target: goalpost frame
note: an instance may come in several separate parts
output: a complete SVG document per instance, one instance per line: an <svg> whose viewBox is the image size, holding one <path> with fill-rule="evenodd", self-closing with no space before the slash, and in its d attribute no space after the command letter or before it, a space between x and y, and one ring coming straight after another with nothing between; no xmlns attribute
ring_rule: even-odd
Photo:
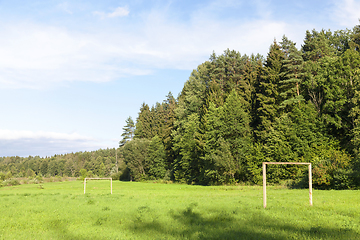
<svg viewBox="0 0 360 240"><path fill-rule="evenodd" d="M86 181L89 180L110 180L111 190L111 195L112 193L112 178L85 178L84 181L84 195L86 192Z"/></svg>
<svg viewBox="0 0 360 240"><path fill-rule="evenodd" d="M285 165L289 164L300 165L308 165L309 175L309 202L311 207L313 205L312 200L312 178L311 163L295 162L264 162L262 163L263 171L263 205L265 209L266 207L267 202L266 195L266 165L270 164L279 165Z"/></svg>

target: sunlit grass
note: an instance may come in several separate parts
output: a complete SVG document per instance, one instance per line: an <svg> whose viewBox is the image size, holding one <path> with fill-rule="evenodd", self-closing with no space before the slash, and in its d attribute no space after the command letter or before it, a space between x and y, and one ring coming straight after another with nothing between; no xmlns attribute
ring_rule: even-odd
<svg viewBox="0 0 360 240"><path fill-rule="evenodd" d="M258 186L212 186L208 187L173 184L162 184L113 181L113 192L111 196L109 181L91 181L87 183L87 193L83 195L83 183L79 181L69 182L43 183L43 190L36 184L0 188L0 239L360 239L360 213L358 200L360 196L360 191L314 191L313 196L314 207L309 207L308 190L293 190L268 187L267 209L262 208L262 188Z"/></svg>

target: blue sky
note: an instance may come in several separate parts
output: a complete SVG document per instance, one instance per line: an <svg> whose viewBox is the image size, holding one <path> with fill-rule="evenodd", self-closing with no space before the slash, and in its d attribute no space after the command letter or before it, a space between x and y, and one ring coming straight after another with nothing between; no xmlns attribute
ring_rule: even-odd
<svg viewBox="0 0 360 240"><path fill-rule="evenodd" d="M0 0L0 117L0 156L46 156L71 152L96 150L100 148L112 148L117 146L126 118L130 115L135 121L141 104L145 102L151 105L164 100L170 90L176 97L193 69L208 59L211 53L221 54L227 48L236 50L243 54L259 53L265 56L274 38L280 40L284 34L300 47L304 38L306 30L321 29L339 30L353 27L359 23L360 13L360 1L350 0L283 1L259 0L251 1L243 0L200 1L181 0L83 1L79 0L65 1L52 0L42 1L13 0L9 1Z"/></svg>

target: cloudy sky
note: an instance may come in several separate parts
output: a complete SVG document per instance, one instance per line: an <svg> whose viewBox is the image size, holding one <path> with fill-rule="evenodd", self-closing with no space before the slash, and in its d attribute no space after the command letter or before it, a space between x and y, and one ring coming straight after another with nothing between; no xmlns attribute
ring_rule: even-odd
<svg viewBox="0 0 360 240"><path fill-rule="evenodd" d="M274 38L280 40L284 34L300 47L303 41L306 30L321 29L339 30L353 27L359 23L360 13L360 0L306 0L300 1L278 0L137 0L128 1L118 0L73 0L69 1L47 0L30 1L26 0L0 0L0 156L47 156L70 152L96 150L100 148L112 148L117 146L126 118L130 115L135 121L141 104L145 102L151 105L164 100L170 90L176 98L193 69L208 59L211 53L221 54L227 48L236 50L243 54L259 53L265 56Z"/></svg>

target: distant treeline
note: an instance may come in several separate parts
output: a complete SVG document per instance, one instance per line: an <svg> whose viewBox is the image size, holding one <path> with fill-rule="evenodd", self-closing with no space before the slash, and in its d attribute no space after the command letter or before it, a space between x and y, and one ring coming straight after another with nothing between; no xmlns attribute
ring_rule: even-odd
<svg viewBox="0 0 360 240"><path fill-rule="evenodd" d="M360 24L350 30L330 31L307 31L302 45L298 50L293 42L284 36L280 42L273 41L266 58L258 54L249 56L243 55L236 51L227 50L221 55L212 54L209 60L201 64L194 70L176 99L170 93L162 103L157 103L153 106L143 103L135 122L129 117L126 122L118 150L118 165L115 158L115 149L111 149L55 156L50 158L0 158L0 171L10 171L14 174L26 174L29 169L38 174L77 176L83 168L91 174L102 176L112 175L125 180L163 179L192 184L202 184L207 185L243 182L259 184L262 180L262 162L311 162L313 169L313 183L315 187L323 189L333 188L337 189L358 188L360 184L360 163L359 159L360 133ZM275 183L288 179L294 184L300 186L306 182L307 168L289 165L285 166L268 166L268 181Z"/></svg>
<svg viewBox="0 0 360 240"><path fill-rule="evenodd" d="M59 155L55 155L51 157L41 157L37 156L33 157L32 156L26 157L0 157L0 181L2 179L14 177L27 177L31 178L37 176L49 177L56 176L81 177L85 172L86 176L109 176L117 172L116 155L116 151L114 147L113 149L102 149L91 152L79 152Z"/></svg>

